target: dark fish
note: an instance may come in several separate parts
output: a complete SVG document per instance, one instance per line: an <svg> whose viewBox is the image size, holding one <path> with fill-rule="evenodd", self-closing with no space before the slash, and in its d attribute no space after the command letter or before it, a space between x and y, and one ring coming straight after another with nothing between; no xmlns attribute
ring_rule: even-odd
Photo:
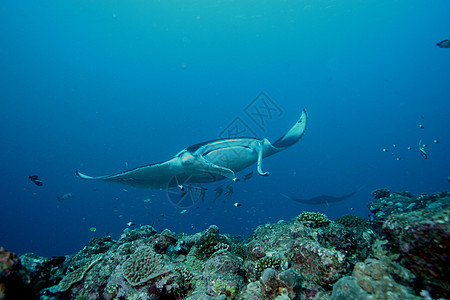
<svg viewBox="0 0 450 300"><path fill-rule="evenodd" d="M244 182L252 178L253 176L253 171L244 176L243 180Z"/></svg>
<svg viewBox="0 0 450 300"><path fill-rule="evenodd" d="M315 197L309 199L305 199L293 198L289 196L283 194L281 195L291 200L301 203L311 205L320 205L338 202L345 200L351 197L355 194L356 194L356 190L355 192L350 193L340 197L331 196L327 195L323 195Z"/></svg>
<svg viewBox="0 0 450 300"><path fill-rule="evenodd" d="M423 147L419 148L419 149L421 156L425 159L429 158L428 157L427 153L424 147Z"/></svg>
<svg viewBox="0 0 450 300"><path fill-rule="evenodd" d="M214 202L222 195L223 191L223 185L221 185L214 190L216 193L215 197L213 201Z"/></svg>
<svg viewBox="0 0 450 300"><path fill-rule="evenodd" d="M427 145L426 144L422 144L422 140L420 140L419 143L419 149L421 156L425 159L429 158L428 157L428 155L426 149Z"/></svg>
<svg viewBox="0 0 450 300"><path fill-rule="evenodd" d="M203 203L204 201L204 200L206 192L207 189L202 187L199 187L200 191L200 196Z"/></svg>
<svg viewBox="0 0 450 300"><path fill-rule="evenodd" d="M450 40L446 39L447 40L443 40L437 43L436 45L442 48L450 48Z"/></svg>
<svg viewBox="0 0 450 300"><path fill-rule="evenodd" d="M225 204L227 199L228 200L234 193L233 187L233 183L230 183L227 187L228 191L225 192L224 195L225 196L223 200L223 201Z"/></svg>
<svg viewBox="0 0 450 300"><path fill-rule="evenodd" d="M39 179L37 175L31 175L33 176L29 176L29 179L33 182L38 186L42 186L43 184L41 180Z"/></svg>

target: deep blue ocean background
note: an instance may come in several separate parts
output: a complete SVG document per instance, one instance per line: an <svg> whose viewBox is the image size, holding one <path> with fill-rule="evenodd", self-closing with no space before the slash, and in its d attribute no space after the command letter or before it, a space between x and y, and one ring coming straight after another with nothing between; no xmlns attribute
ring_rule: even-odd
<svg viewBox="0 0 450 300"><path fill-rule="evenodd" d="M415 194L442 191L449 188L447 177L450 173L450 49L437 48L436 43L450 37L449 1L261 1L21 1L3 0L0 4L0 92L1 188L0 245L18 253L32 252L45 256L72 254L84 247L91 238L111 234L115 240L131 221L137 226L151 223L159 231L165 228L191 234L205 229L212 224L218 225L221 233L247 237L257 225L291 219L303 211L319 211L334 219L344 214L369 215L367 204L372 198L371 191L384 187L396 191L407 190ZM224 203L221 198L214 202L215 188L230 181L202 185L207 189L206 198L183 211L170 203L165 190L148 190L97 181L85 181L76 177L75 170L94 176L109 174L168 159L189 145L218 138L237 117L256 134L274 141L295 123L304 107L309 113L309 129L297 145L263 161L263 169L272 173L267 177L260 177L253 166L241 172L239 176L255 171L252 179L234 184L234 195ZM265 119L261 128L244 112L263 91L282 111ZM326 206L308 206L285 199L281 194L304 199L324 195L340 196L356 190L357 194L344 202ZM428 159L423 159L417 148L420 140L427 145ZM27 178L37 174L44 182L40 188ZM55 197L72 192L73 198L60 201Z"/></svg>

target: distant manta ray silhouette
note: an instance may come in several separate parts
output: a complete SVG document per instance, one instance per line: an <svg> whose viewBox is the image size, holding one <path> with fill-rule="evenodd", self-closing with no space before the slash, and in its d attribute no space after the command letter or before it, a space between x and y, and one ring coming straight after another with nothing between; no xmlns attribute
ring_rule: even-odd
<svg viewBox="0 0 450 300"><path fill-rule="evenodd" d="M291 200L301 203L311 205L320 205L333 203L342 201L347 199L351 197L358 192L356 191L355 191L348 194L338 197L326 195L322 195L314 197L309 199L305 199L293 198L289 196L282 194L281 195Z"/></svg>

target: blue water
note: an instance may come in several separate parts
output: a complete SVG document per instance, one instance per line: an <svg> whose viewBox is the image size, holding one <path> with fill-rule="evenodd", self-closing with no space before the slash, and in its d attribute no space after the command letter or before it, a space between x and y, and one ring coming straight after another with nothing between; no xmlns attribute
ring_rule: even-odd
<svg viewBox="0 0 450 300"><path fill-rule="evenodd" d="M442 0L426 3L419 1L108 1L29 1L3 0L0 4L0 92L1 188L0 245L18 253L32 252L45 256L65 255L78 251L93 237L110 234L116 239L130 221L136 224L152 224L159 231L167 227L175 232L195 233L215 223L222 233L246 236L258 225L292 218L304 211L321 211L332 219L350 213L365 217L370 213L366 206L374 189L384 187L397 191L407 190L415 194L448 190L450 139L449 131L450 49L437 48L436 42L450 37L450 2ZM224 203L221 198L214 202L215 188L230 181L202 185L207 189L205 200L189 206L184 214L170 203L167 191L139 189L101 181L85 181L76 177L75 170L91 175L105 175L168 159L189 145L217 138L239 117L254 134L274 141L295 123L304 107L309 113L309 129L297 145L263 161L263 169L272 173L267 177L260 177L253 166L237 175L255 172L252 179L234 184L234 195ZM280 110L259 124L245 113L263 91ZM312 207L287 200L281 194L299 198L309 198L324 194L338 196L360 190L347 201L327 206ZM428 159L423 159L418 150L419 140L427 144ZM38 175L43 181L41 188L28 180L28 175ZM72 192L73 198L61 201L55 197Z"/></svg>

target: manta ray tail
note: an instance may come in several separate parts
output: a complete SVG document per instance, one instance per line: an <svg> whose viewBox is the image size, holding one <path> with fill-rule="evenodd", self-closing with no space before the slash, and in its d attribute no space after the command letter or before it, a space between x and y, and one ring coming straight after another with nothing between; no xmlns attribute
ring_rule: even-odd
<svg viewBox="0 0 450 300"><path fill-rule="evenodd" d="M280 151L298 142L305 132L307 124L307 114L305 109L303 109L302 113L299 119L293 127L286 133L275 142L271 145L278 151Z"/></svg>

